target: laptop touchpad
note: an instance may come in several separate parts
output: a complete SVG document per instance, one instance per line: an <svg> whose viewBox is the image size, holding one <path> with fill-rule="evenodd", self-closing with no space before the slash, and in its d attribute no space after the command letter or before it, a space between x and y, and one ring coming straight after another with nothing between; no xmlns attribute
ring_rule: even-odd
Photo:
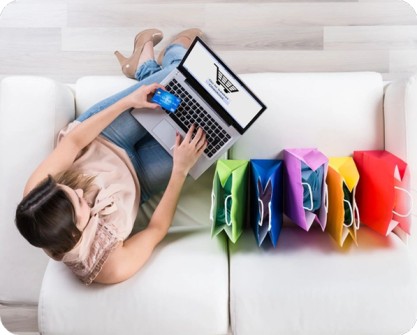
<svg viewBox="0 0 417 335"><path fill-rule="evenodd" d="M159 141L163 144L170 150L172 150L175 144L176 136L176 131L173 127L168 121L164 120L162 120L153 130L155 136L158 137Z"/></svg>

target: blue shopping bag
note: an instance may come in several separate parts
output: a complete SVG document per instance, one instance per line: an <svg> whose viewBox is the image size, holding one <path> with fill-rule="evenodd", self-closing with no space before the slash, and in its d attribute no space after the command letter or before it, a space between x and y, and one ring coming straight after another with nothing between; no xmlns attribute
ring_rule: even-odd
<svg viewBox="0 0 417 335"><path fill-rule="evenodd" d="M274 247L276 247L279 235L282 227L283 219L283 171L284 165L282 160L256 160L251 160L251 182L250 186L251 190L251 224L253 228L258 245L260 246L268 234Z"/></svg>

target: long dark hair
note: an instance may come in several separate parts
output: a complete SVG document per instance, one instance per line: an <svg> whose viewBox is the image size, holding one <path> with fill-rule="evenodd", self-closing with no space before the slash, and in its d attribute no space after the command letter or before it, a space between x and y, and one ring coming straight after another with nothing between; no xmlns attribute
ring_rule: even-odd
<svg viewBox="0 0 417 335"><path fill-rule="evenodd" d="M17 227L19 231L28 242L33 245L47 250L54 257L59 257L73 248L78 242L81 237L82 232L76 227L76 221L75 210L69 197L63 189L57 183L64 184L75 189L76 187L77 174L71 172L62 174L55 179L50 175L29 192L23 199L17 207L15 221ZM92 180L87 178L85 183L87 186L91 184Z"/></svg>

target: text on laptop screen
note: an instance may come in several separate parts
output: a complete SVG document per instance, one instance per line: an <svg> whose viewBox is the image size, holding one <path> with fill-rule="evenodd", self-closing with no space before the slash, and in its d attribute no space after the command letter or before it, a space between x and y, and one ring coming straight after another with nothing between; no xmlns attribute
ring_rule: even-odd
<svg viewBox="0 0 417 335"><path fill-rule="evenodd" d="M196 43L194 47L183 64L183 66L194 78L229 114L242 128L246 127L258 113L263 108L247 91L213 56L201 43Z"/></svg>

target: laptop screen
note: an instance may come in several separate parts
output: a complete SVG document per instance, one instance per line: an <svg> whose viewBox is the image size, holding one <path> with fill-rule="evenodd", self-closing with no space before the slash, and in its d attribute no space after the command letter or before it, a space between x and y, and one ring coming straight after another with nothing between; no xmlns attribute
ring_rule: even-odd
<svg viewBox="0 0 417 335"><path fill-rule="evenodd" d="M259 100L231 70L199 39L197 38L184 58L180 66L194 79L205 92L215 100L224 110L233 121L233 124L242 134L266 107ZM217 111L219 109L213 108Z"/></svg>

